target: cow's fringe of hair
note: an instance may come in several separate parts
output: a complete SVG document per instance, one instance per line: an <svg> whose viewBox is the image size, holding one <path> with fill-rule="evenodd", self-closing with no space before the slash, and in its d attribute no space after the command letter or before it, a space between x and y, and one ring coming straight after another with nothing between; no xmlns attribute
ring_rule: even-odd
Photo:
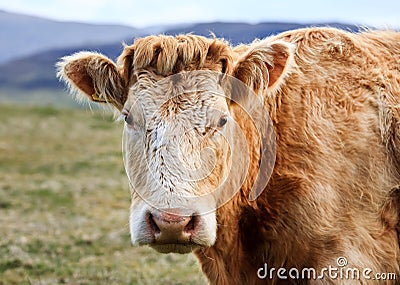
<svg viewBox="0 0 400 285"><path fill-rule="evenodd" d="M179 35L175 37L166 35L153 36L137 39L132 46L125 46L124 50L118 60L118 65L123 66L123 73L126 80L131 83L134 70L149 69L159 75L166 76L185 70L206 69L227 72L232 63L231 50L229 43L222 39L210 38L188 34L186 35Z"/></svg>

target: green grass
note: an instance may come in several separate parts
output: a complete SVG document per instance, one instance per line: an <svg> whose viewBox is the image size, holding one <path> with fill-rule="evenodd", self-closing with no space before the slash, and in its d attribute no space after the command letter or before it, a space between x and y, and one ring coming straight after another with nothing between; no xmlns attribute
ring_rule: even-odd
<svg viewBox="0 0 400 285"><path fill-rule="evenodd" d="M27 105L43 106L48 105L56 106L64 108L66 107L71 108L82 108L82 106L80 105L68 95L66 91L60 90L53 90L44 88L33 90L14 89L6 88L0 85L0 104L9 104L26 106Z"/></svg>
<svg viewBox="0 0 400 285"><path fill-rule="evenodd" d="M113 121L112 115L99 111L59 108L46 106L0 105L0 284L205 284L197 262L192 255L162 255L146 247L135 248L130 245L128 223L130 197L122 162L121 147L122 125Z"/></svg>

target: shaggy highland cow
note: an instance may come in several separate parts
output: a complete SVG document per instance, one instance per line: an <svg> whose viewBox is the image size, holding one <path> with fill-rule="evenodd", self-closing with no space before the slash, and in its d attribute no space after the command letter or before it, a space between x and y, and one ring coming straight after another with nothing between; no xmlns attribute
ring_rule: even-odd
<svg viewBox="0 0 400 285"><path fill-rule="evenodd" d="M400 33L388 31L370 31L352 33L330 28L310 28L285 32L251 44L233 47L224 40L193 35L153 36L137 39L132 46L126 46L117 63L97 53L82 52L64 58L58 63L59 76L79 98L111 104L125 120L124 135L125 164L132 192L130 227L132 242L137 245L149 245L159 252L194 252L211 284L380 284L396 284L396 280L374 280L376 273L395 273L400 279L399 224L400 141ZM352 280L343 274L334 276L326 269L333 266L360 271L359 280ZM257 177L270 170L256 196L250 196ZM317 276L292 276L304 269L314 268ZM249 91L242 87L232 88L234 80L241 82ZM270 166L262 170L262 160L269 161ZM253 105L257 112L249 113Z"/></svg>

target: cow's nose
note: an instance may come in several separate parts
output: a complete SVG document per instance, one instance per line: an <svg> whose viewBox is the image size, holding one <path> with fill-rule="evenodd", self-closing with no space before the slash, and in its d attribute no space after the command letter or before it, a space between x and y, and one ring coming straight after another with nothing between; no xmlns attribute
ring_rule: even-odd
<svg viewBox="0 0 400 285"><path fill-rule="evenodd" d="M154 237L154 242L157 244L182 244L189 243L193 234L195 233L197 226L197 218L194 214L189 215L183 211L178 209L170 209L162 211L153 211L148 214L148 222L151 230Z"/></svg>

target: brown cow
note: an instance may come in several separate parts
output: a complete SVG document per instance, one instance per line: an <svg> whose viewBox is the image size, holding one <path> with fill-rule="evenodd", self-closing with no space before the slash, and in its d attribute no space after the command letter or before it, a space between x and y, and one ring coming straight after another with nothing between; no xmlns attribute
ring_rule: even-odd
<svg viewBox="0 0 400 285"><path fill-rule="evenodd" d="M346 284L351 283L382 284L384 278L387 284L396 284L395 275L400 278L399 230L400 133L400 33L388 31L370 31L352 33L330 28L311 28L286 32L248 45L232 47L225 41L192 35L168 36L153 36L137 39L132 46L126 46L117 64L100 54L83 52L64 58L58 65L59 75L80 98L112 104L125 120L124 137L125 163L132 191L130 226L132 242L138 245L149 245L161 252L194 252L199 259L204 272L211 284ZM252 117L246 111L262 97L261 110L269 115L276 140L276 157L262 155L264 139L257 126L261 117ZM254 201L250 195L260 169L262 157L267 157L273 166L272 175ZM258 96L253 96L243 88L233 88L228 78L237 78ZM271 138L266 148L275 142ZM271 131L265 135L272 138Z"/></svg>

